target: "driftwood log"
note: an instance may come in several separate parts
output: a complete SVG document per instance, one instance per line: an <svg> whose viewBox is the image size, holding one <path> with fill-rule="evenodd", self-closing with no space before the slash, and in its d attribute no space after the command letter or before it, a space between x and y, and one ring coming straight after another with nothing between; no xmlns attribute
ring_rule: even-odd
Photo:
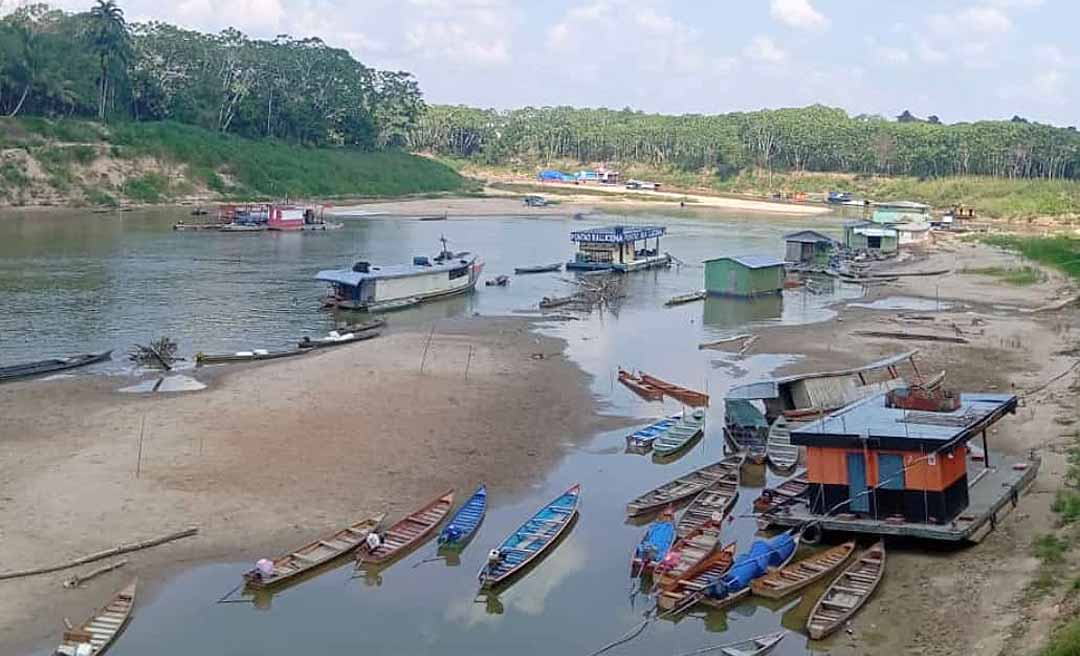
<svg viewBox="0 0 1080 656"><path fill-rule="evenodd" d="M969 340L964 337L943 335L918 333L863 330L855 330L852 334L857 336L866 337L886 338L904 340L927 341L934 341L964 344L968 344Z"/></svg>
<svg viewBox="0 0 1080 656"><path fill-rule="evenodd" d="M118 555L156 546L180 539L196 535L198 531L198 527L192 527L176 532L158 538L130 544L122 544L113 548L87 555L68 562L55 565L23 570L0 572L0 580L24 577L54 572Z"/></svg>
<svg viewBox="0 0 1080 656"><path fill-rule="evenodd" d="M96 569L84 575L76 574L69 578L64 580L62 584L64 588L77 588L83 583L102 574L115 570L127 564L128 560L125 559Z"/></svg>

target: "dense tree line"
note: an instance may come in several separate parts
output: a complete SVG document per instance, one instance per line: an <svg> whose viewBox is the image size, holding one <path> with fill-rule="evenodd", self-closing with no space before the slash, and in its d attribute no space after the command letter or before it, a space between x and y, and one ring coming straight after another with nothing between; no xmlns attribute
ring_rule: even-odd
<svg viewBox="0 0 1080 656"><path fill-rule="evenodd" d="M22 7L0 20L0 111L9 116L30 115L108 119L171 120L249 137L269 136L310 144L342 144L369 148L404 144L408 132L424 109L418 85L409 73L374 70L353 59L346 50L330 47L317 38L278 37L272 41L254 40L231 28L219 34L200 33L157 22L129 25L114 0L98 0L87 12L70 14L41 4Z"/></svg>
<svg viewBox="0 0 1080 656"><path fill-rule="evenodd" d="M552 107L500 111L454 106L428 106L407 138L410 149L495 163L571 160L582 162L632 162L692 171L707 169L724 176L752 166L776 170L841 172L938 177L960 175L984 175L1015 178L1080 178L1080 136L1074 128L1059 128L1019 119L944 125L935 116L923 121L906 112L897 120L865 115L852 117L840 109L819 106L714 115L666 116L623 110Z"/></svg>

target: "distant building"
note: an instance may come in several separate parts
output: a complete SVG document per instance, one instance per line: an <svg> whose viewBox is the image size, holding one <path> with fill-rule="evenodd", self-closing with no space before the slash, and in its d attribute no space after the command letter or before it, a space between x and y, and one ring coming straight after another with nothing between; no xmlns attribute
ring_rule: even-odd
<svg viewBox="0 0 1080 656"><path fill-rule="evenodd" d="M897 252L899 244L898 234L896 230L891 227L885 227L870 221L855 221L844 224L844 243L847 248L854 250L866 250L888 254Z"/></svg>
<svg viewBox="0 0 1080 656"><path fill-rule="evenodd" d="M660 252L660 237L666 233L666 228L662 226L630 226L617 225L571 232L571 241L577 243L579 249L574 258L565 265L568 270L604 270L608 269L620 272L634 271L648 268L670 266L671 256Z"/></svg>
<svg viewBox="0 0 1080 656"><path fill-rule="evenodd" d="M783 261L772 256L756 255L744 255L717 258L705 261L705 288L709 295L751 297L766 294L781 293L785 275Z"/></svg>
<svg viewBox="0 0 1080 656"><path fill-rule="evenodd" d="M554 169L546 169L539 172L537 177L542 182L575 182L575 177L572 175L564 173Z"/></svg>
<svg viewBox="0 0 1080 656"><path fill-rule="evenodd" d="M813 230L806 230L788 234L784 236L786 247L786 262L809 264L825 263L838 243L835 239Z"/></svg>

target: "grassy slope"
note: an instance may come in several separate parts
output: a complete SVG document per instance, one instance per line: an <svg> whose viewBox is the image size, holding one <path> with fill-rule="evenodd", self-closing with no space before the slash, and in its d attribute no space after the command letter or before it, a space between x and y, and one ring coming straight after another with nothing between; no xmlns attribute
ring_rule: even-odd
<svg viewBox="0 0 1080 656"><path fill-rule="evenodd" d="M78 204L109 204L121 199L137 202L163 202L193 195L204 197L275 197L394 196L462 190L467 182L454 170L438 162L397 151L365 152L341 148L311 148L270 140L247 140L170 122L118 124L106 128L90 122L31 118L0 120L0 147L6 150L0 165L0 198L12 204L33 204L46 199L50 202Z"/></svg>
<svg viewBox="0 0 1080 656"><path fill-rule="evenodd" d="M1065 236L1047 237L1026 237L1011 235L990 235L979 239L989 244L1022 253L1027 258L1061 270L1073 278L1080 280L1080 239Z"/></svg>

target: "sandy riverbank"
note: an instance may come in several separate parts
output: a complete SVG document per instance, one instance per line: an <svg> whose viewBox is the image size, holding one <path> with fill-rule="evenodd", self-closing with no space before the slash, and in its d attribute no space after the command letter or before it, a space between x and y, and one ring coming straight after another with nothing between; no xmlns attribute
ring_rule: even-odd
<svg viewBox="0 0 1080 656"><path fill-rule="evenodd" d="M528 320L477 318L438 322L420 373L428 332L394 331L376 340L298 359L218 370L206 391L170 396L139 397L115 393L119 380L101 377L24 382L0 386L0 562L4 570L46 565L196 524L201 531L197 537L130 555L130 564L79 590L62 590L60 582L74 571L0 582L0 654L59 637L62 617L82 618L125 579L138 574L149 592L176 568L207 560L250 560L291 548L326 530L382 510L394 517L452 486L465 494L483 480L494 494L513 497L541 478L568 446L616 420L597 417L585 374L561 356L562 342L530 333ZM136 478L139 433L146 418L140 476Z"/></svg>

